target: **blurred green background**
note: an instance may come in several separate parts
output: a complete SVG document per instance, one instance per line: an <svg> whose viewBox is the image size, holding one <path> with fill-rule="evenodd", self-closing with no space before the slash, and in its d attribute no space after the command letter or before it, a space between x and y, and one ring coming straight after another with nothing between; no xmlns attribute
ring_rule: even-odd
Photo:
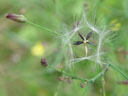
<svg viewBox="0 0 128 96"><path fill-rule="evenodd" d="M82 16L82 11L86 10L90 22L94 22L96 20L98 26L106 25L110 27L114 32L116 36L110 40L112 41L105 45L105 51L107 52L107 56L111 59L114 64L127 74L128 74L128 13L128 0L0 0L0 96L102 96L101 87L101 79L99 79L93 84L84 88L81 88L80 85L81 82L73 80L74 81L70 84L66 82L61 82L57 80L59 74L55 71L43 68L40 63L41 58L47 58L49 64L51 64L54 66L60 65L64 65L67 61L66 53L67 49L64 49L63 46L57 36L46 31L38 29L28 24L21 24L12 21L5 18L5 14L9 13L13 13L22 14L30 20L35 23L53 30L64 31L65 25L71 28L77 20L78 22ZM110 70L106 73L105 78L105 82L106 80L105 86L106 96L128 96L128 85L118 84L119 81L124 81L125 79L119 73L114 70L110 68ZM99 71L98 66L92 65L90 61L83 61L73 67L75 67L72 73L76 74L82 77L89 78L95 76ZM76 52L80 55L82 53Z"/></svg>

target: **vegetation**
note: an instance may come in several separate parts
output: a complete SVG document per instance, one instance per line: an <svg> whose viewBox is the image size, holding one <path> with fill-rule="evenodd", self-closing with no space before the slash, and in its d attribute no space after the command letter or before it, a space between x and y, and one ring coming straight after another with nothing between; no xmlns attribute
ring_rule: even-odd
<svg viewBox="0 0 128 96"><path fill-rule="evenodd" d="M0 65L0 96L128 96L128 54L128 46L127 29L128 24L127 22L128 18L127 7L128 0L41 0L19 0L0 0L1 11L0 18L1 16L0 23Z"/></svg>

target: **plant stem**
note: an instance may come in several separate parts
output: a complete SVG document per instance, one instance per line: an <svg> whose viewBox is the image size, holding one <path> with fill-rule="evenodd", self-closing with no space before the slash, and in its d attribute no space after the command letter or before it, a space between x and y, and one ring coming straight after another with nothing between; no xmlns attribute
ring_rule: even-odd
<svg viewBox="0 0 128 96"><path fill-rule="evenodd" d="M97 79L105 73L108 67L105 68L98 74L93 78L91 79L84 79L74 75L66 72L62 70L56 68L49 65L47 67L51 69L55 70L63 74L72 78L73 79L82 80L80 81L87 82L94 83L96 79Z"/></svg>
<svg viewBox="0 0 128 96"><path fill-rule="evenodd" d="M103 92L103 96L106 96L105 89L105 84L104 75L102 78L102 86Z"/></svg>
<svg viewBox="0 0 128 96"><path fill-rule="evenodd" d="M93 78L89 80L89 82L93 82L97 79L104 74L108 67L105 68L105 69L98 74Z"/></svg>
<svg viewBox="0 0 128 96"><path fill-rule="evenodd" d="M109 64L110 66L118 72L124 77L128 80L128 76L124 73L116 66L112 64Z"/></svg>
<svg viewBox="0 0 128 96"><path fill-rule="evenodd" d="M62 35L59 33L51 30L51 29L44 27L41 26L32 22L27 20L26 23L27 23L36 27L43 30L47 30L46 31L54 33L58 35Z"/></svg>
<svg viewBox="0 0 128 96"><path fill-rule="evenodd" d="M86 82L84 81L89 81L86 79L84 79L76 76L72 74L66 72L53 67L49 65L48 64L48 68L50 68L57 71L62 73L63 74L67 76L69 76L73 79L75 79L80 80Z"/></svg>

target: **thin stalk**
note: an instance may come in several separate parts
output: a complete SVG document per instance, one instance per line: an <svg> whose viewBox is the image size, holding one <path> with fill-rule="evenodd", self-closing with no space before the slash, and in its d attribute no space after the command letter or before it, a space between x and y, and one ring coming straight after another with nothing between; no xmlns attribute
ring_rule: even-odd
<svg viewBox="0 0 128 96"><path fill-rule="evenodd" d="M103 96L106 96L105 89L105 81L103 76L102 78L102 86L103 92Z"/></svg>
<svg viewBox="0 0 128 96"><path fill-rule="evenodd" d="M86 79L84 79L74 75L66 72L62 70L60 70L56 68L49 65L48 64L48 68L50 68L59 72L63 74L72 78L73 79L75 79L80 80L85 82L86 81L88 80Z"/></svg>
<svg viewBox="0 0 128 96"><path fill-rule="evenodd" d="M108 67L107 66L104 70L103 68L103 71L102 71L93 78L91 79L84 79L74 75L66 72L62 70L56 68L49 65L47 67L51 69L55 70L63 74L72 78L73 79L82 80L80 81L87 82L94 83L96 79L97 79L103 75L106 71Z"/></svg>
<svg viewBox="0 0 128 96"><path fill-rule="evenodd" d="M91 82L95 82L95 80L102 76L106 71L107 70L107 66L105 69L98 74L93 78L88 81Z"/></svg>
<svg viewBox="0 0 128 96"><path fill-rule="evenodd" d="M125 78L128 80L128 75L127 75L121 71L118 67L112 64L109 64L112 68L118 72Z"/></svg>
<svg viewBox="0 0 128 96"><path fill-rule="evenodd" d="M36 27L40 29L45 30L49 32L54 33L58 35L62 35L61 34L50 29L45 27L43 27L39 25L27 20L26 23L27 23Z"/></svg>

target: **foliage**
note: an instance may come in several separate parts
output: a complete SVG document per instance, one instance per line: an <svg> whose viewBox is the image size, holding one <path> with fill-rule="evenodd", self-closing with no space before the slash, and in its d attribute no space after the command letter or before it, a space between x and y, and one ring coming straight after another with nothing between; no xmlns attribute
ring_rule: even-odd
<svg viewBox="0 0 128 96"><path fill-rule="evenodd" d="M19 0L0 0L1 11L0 28L0 46L1 44L0 51L0 96L102 96L100 95L107 96L127 96L128 94L127 89L128 91L127 81L125 81L128 76L128 57L128 48L127 27L128 25L126 21L128 20L127 7L127 0L41 0ZM77 41L81 40L77 33L78 31L85 36L91 31L93 32L92 38L88 39L95 45L88 45L88 54L89 55L85 56L84 46L80 45L78 46L72 45ZM27 23L21 24L16 22L10 21L5 18L5 14L12 13L20 14L24 15L27 19ZM40 65L41 58L46 58L48 65L48 69ZM61 77L66 79L60 81L56 78ZM86 80L76 80L81 78ZM87 83L89 81L94 82L92 83ZM69 81L73 78L72 82Z"/></svg>

